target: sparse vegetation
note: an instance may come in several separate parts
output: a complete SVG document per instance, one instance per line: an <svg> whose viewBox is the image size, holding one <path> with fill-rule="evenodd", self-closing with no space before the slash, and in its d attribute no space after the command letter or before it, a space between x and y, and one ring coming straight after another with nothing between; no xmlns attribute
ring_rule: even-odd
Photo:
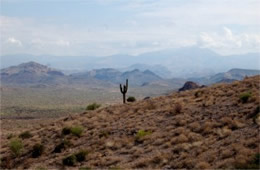
<svg viewBox="0 0 260 170"><path fill-rule="evenodd" d="M181 113L182 107L183 106L179 103L175 103L175 108L174 106L175 113Z"/></svg>
<svg viewBox="0 0 260 170"><path fill-rule="evenodd" d="M106 137L110 136L109 135L109 132L107 131L101 131L99 135L99 138Z"/></svg>
<svg viewBox="0 0 260 170"><path fill-rule="evenodd" d="M34 169L39 167L69 169L90 167L94 169L99 168L114 168L119 167L123 169L141 168L146 169L219 169L252 168L257 167L257 156L251 159L251 155L258 153L259 145L259 124L253 124L254 117L258 117L255 121L259 122L259 76L254 78L249 78L245 81L228 84L216 84L211 87L198 89L179 93L173 93L166 96L154 97L148 100L141 100L134 104L113 104L98 110L70 116L53 121L52 123L43 125L36 128L27 128L33 135L32 139L26 140L19 139L23 142L24 148L19 157L15 158L9 153L11 153L8 143L18 135L22 128L17 131L3 131L3 139L0 146L1 154L1 169ZM33 146L38 143L46 147L40 157L36 159L31 158ZM250 90L252 94L246 104L242 104L239 98L240 92L245 92ZM72 127L82 126L83 131L78 139L71 131ZM175 103L180 103L183 107L178 115L175 111ZM9 140L5 139L11 132L16 136ZM196 91L201 91L198 98L194 97ZM201 107L204 102L206 107ZM89 154L84 151L85 147Z"/></svg>
<svg viewBox="0 0 260 170"><path fill-rule="evenodd" d="M200 95L200 91L196 91L194 94L195 98L198 98Z"/></svg>
<svg viewBox="0 0 260 170"><path fill-rule="evenodd" d="M28 131L26 131L22 133L19 135L19 138L25 139L33 137L32 136L32 134Z"/></svg>
<svg viewBox="0 0 260 170"><path fill-rule="evenodd" d="M70 166L74 166L77 160L76 161L76 156L75 155L72 155L68 156L62 160L63 165Z"/></svg>
<svg viewBox="0 0 260 170"><path fill-rule="evenodd" d="M86 156L88 153L87 151L83 150L79 151L81 152L76 153L66 157L66 158L63 159L63 165L70 166L74 166L77 162L81 162L85 160Z"/></svg>
<svg viewBox="0 0 260 170"><path fill-rule="evenodd" d="M79 170L91 170L91 168L87 167L80 167Z"/></svg>
<svg viewBox="0 0 260 170"><path fill-rule="evenodd" d="M21 140L19 139L12 139L9 145L10 148L14 156L19 156L23 148L23 144Z"/></svg>
<svg viewBox="0 0 260 170"><path fill-rule="evenodd" d="M62 142L58 144L55 148L53 152L56 153L61 153L63 149L67 148L66 147L71 145L71 143L67 140L62 140L64 141L60 141Z"/></svg>
<svg viewBox="0 0 260 170"><path fill-rule="evenodd" d="M96 103L91 103L93 104L89 104L86 109L87 110L95 110L99 108L100 106L101 108L101 105Z"/></svg>
<svg viewBox="0 0 260 170"><path fill-rule="evenodd" d="M137 140L141 139L146 136L152 134L152 132L151 131L139 130L136 135L136 139L139 139Z"/></svg>
<svg viewBox="0 0 260 170"><path fill-rule="evenodd" d="M254 155L251 160L245 163L234 164L236 165L234 167L237 169L260 169L260 153L258 153Z"/></svg>
<svg viewBox="0 0 260 170"><path fill-rule="evenodd" d="M81 151L75 154L76 158L77 161L80 162L84 161L86 157L86 154L87 156L88 152L84 150L81 150Z"/></svg>
<svg viewBox="0 0 260 170"><path fill-rule="evenodd" d="M76 135L74 136L80 137L82 134L84 130L85 129L81 126L75 126L70 128L71 132L71 134Z"/></svg>
<svg viewBox="0 0 260 170"><path fill-rule="evenodd" d="M32 157L35 158L36 158L42 155L42 154L44 150L44 146L41 144L35 144L33 147L32 153Z"/></svg>
<svg viewBox="0 0 260 170"><path fill-rule="evenodd" d="M7 139L10 139L14 137L15 136L11 133L7 135Z"/></svg>
<svg viewBox="0 0 260 170"><path fill-rule="evenodd" d="M136 101L135 97L131 96L130 95L127 99L127 102L135 102Z"/></svg>
<svg viewBox="0 0 260 170"><path fill-rule="evenodd" d="M71 134L76 136L79 137L81 136L84 130L85 129L81 126L80 126L76 125L78 126L68 127L64 127L62 130L62 135L67 135Z"/></svg>
<svg viewBox="0 0 260 170"><path fill-rule="evenodd" d="M62 135L67 135L71 133L71 128L67 127L64 127L62 130Z"/></svg>
<svg viewBox="0 0 260 170"><path fill-rule="evenodd" d="M242 102L242 103L246 103L248 100L252 95L250 92L243 92L245 93L241 93L239 97Z"/></svg>

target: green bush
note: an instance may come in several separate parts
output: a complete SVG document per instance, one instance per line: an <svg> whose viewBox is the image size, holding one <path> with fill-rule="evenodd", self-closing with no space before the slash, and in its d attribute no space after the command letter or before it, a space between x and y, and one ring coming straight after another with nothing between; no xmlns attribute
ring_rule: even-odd
<svg viewBox="0 0 260 170"><path fill-rule="evenodd" d="M69 156L65 158L64 158L62 162L63 162L63 165L70 166L74 166L76 162L76 156L74 155L70 155L72 156Z"/></svg>
<svg viewBox="0 0 260 170"><path fill-rule="evenodd" d="M32 136L32 134L28 131L26 131L22 133L19 135L19 138L25 139L33 137Z"/></svg>
<svg viewBox="0 0 260 170"><path fill-rule="evenodd" d="M71 128L67 127L64 127L62 130L62 135L67 135L71 133Z"/></svg>
<svg viewBox="0 0 260 170"><path fill-rule="evenodd" d="M15 139L11 140L11 141L9 145L10 148L14 156L19 156L23 148L23 145L21 140L19 139Z"/></svg>
<svg viewBox="0 0 260 170"><path fill-rule="evenodd" d="M152 134L152 132L150 131L139 130L136 135L136 138L139 139L143 138L145 136Z"/></svg>
<svg viewBox="0 0 260 170"><path fill-rule="evenodd" d="M80 162L84 161L86 157L86 155L89 153L87 151L83 150L75 154L76 158L77 161Z"/></svg>
<svg viewBox="0 0 260 170"><path fill-rule="evenodd" d="M248 100L252 95L250 92L243 92L245 93L241 93L239 97L242 102L242 103L246 103Z"/></svg>
<svg viewBox="0 0 260 170"><path fill-rule="evenodd" d="M86 109L87 110L94 110L100 107L102 105L95 103L91 104L89 104Z"/></svg>
<svg viewBox="0 0 260 170"><path fill-rule="evenodd" d="M127 99L127 102L135 102L136 101L135 97L131 96L130 95Z"/></svg>
<svg viewBox="0 0 260 170"><path fill-rule="evenodd" d="M72 134L78 137L80 137L82 134L84 130L82 126L75 126L70 128Z"/></svg>
<svg viewBox="0 0 260 170"><path fill-rule="evenodd" d="M32 153L32 157L35 158L36 158L42 155L42 154L44 150L44 146L41 144L35 144L33 147Z"/></svg>

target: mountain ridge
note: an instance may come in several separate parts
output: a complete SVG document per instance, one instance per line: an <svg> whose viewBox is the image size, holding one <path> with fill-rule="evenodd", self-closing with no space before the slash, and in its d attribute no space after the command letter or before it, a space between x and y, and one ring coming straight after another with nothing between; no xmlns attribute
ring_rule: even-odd
<svg viewBox="0 0 260 170"><path fill-rule="evenodd" d="M121 54L101 57L87 56L50 56L46 55L42 56L20 55L22 56L17 55L1 56L2 61L1 63L1 67L5 67L9 66L13 64L18 64L23 62L27 62L31 60L48 65L52 66L59 69L75 69L86 70L99 69L104 67L108 67L120 69L128 67L137 63L148 65L161 65L169 70L174 77L181 78L197 77L206 76L214 74L218 72L224 72L230 69L235 67L247 69L258 69L260 61L259 57L260 55L259 53L252 53L236 55L232 55L224 56L217 53L209 49L194 46L190 47L185 47L177 49L167 49L159 51L151 52L144 53L136 56L126 55ZM160 76L165 75L165 69ZM161 71L159 70L157 74L159 75ZM155 72L155 70L151 70L151 71Z"/></svg>

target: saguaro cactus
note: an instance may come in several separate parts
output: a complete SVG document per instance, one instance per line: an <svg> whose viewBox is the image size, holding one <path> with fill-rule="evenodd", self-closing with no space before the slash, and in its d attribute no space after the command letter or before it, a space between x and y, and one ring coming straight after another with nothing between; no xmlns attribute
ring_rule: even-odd
<svg viewBox="0 0 260 170"><path fill-rule="evenodd" d="M125 85L122 87L121 83L120 86L120 90L123 95L123 103L127 102L126 101L126 95L128 88L128 79L126 79L126 85Z"/></svg>

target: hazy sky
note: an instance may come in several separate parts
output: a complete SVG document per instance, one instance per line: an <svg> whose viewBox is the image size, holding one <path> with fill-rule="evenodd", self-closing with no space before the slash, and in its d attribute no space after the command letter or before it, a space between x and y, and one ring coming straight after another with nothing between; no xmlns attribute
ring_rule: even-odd
<svg viewBox="0 0 260 170"><path fill-rule="evenodd" d="M253 52L259 51L260 45L260 0L1 0L1 8L0 24L1 32L1 55L8 54L24 53L28 54L75 55L93 55L98 56L116 54L121 53L134 55L150 51L196 45L200 47L206 47L223 54L227 54Z"/></svg>

